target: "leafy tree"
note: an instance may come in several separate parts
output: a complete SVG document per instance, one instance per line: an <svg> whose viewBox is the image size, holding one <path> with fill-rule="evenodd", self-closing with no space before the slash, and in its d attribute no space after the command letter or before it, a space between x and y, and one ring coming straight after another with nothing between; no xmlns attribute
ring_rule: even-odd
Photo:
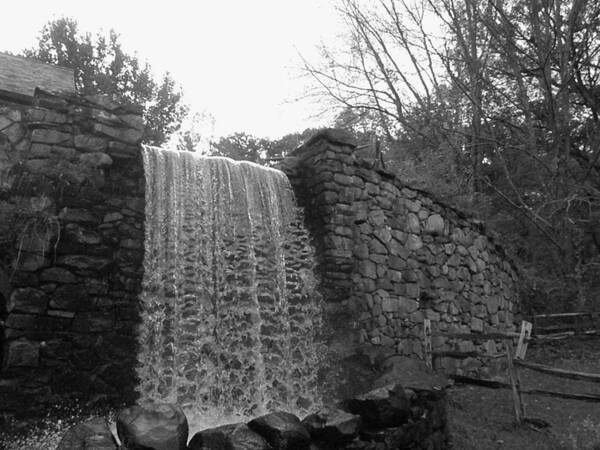
<svg viewBox="0 0 600 450"><path fill-rule="evenodd" d="M342 108L372 126L387 142L387 157L397 162L396 170L404 175L411 164L432 190L451 188L454 177L456 194L467 193L470 206L504 235L505 241L514 246L534 284L547 286L546 292L559 287L563 297L553 306L582 308L600 292L600 236L595 230L600 229L600 69L600 1L562 0L547 2L540 0L429 0L422 2L407 0L384 0L369 4L353 0L338 0L339 11L346 24L348 43L343 49L323 47L321 62L304 64L322 97L336 101ZM450 180L442 179L444 165L449 168Z"/></svg>
<svg viewBox="0 0 600 450"><path fill-rule="evenodd" d="M265 161L270 143L267 139L258 138L249 134L242 132L237 132L225 137L222 137L217 141L213 143L211 153L216 156L225 156L237 160L243 160L257 162L261 162Z"/></svg>
<svg viewBox="0 0 600 450"><path fill-rule="evenodd" d="M300 145L313 135L318 130L312 129L307 129L300 133L290 133L278 139L273 140L266 138L259 138L243 132L238 132L221 138L217 141L212 143L210 154L216 156L224 156L229 157L235 160L243 160L250 161L265 165L273 165L291 151Z"/></svg>
<svg viewBox="0 0 600 450"><path fill-rule="evenodd" d="M171 143L170 147L174 147L181 151L189 151L193 152L198 151L204 153L210 153L210 149L213 140L215 124L215 119L211 114L206 111L191 113L185 118L179 130L171 136Z"/></svg>
<svg viewBox="0 0 600 450"><path fill-rule="evenodd" d="M144 142L155 145L161 145L178 128L187 111L187 106L182 103L182 91L167 71L160 80L153 79L151 66L146 62L142 63L135 54L131 55L123 51L118 34L112 29L107 36L100 33L94 35L80 32L76 20L71 18L60 18L49 22L43 27L36 46L23 52L23 56L73 69L75 73L75 84L78 91L83 95L102 93L116 95L126 101L143 106L144 119L147 125Z"/></svg>

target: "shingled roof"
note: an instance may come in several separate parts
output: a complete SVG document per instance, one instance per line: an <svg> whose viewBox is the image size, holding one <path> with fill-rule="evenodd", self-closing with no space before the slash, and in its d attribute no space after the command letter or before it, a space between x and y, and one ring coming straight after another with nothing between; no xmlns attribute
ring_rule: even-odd
<svg viewBox="0 0 600 450"><path fill-rule="evenodd" d="M67 93L75 93L74 74L73 69L43 63L22 57L9 55L0 52L0 95L5 96L9 96L14 99L26 100L33 97L36 88L40 88L45 91Z"/></svg>

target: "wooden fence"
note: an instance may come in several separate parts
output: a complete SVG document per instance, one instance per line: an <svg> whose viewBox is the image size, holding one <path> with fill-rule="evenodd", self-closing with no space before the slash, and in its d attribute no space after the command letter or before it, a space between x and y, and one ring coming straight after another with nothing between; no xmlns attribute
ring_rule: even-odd
<svg viewBox="0 0 600 450"><path fill-rule="evenodd" d="M457 381L497 388L510 388L512 396L516 423L520 424L527 420L522 394L539 395L547 395L555 397L600 402L600 395L592 394L576 394L538 389L522 389L521 385L519 368L524 368L557 377L569 379L600 383L600 374L581 372L557 368L531 362L525 360L528 344L535 341L541 342L559 339L564 339L577 334L591 334L600 333L599 313L567 313L561 314L534 316L532 322L522 321L520 332L466 333L451 333L432 331L430 319L425 319L423 327L424 351L425 363L432 369L434 358L449 356L457 358L475 357L484 358L506 358L509 383L456 375L450 376ZM504 351L496 354L491 354L475 351L433 351L432 346L432 337L442 337L476 341L490 339L503 342ZM561 326L554 324L543 326L543 322L549 319L565 319L572 320L573 325L570 329L565 323ZM534 324L540 324L539 335ZM536 331L535 335L531 334Z"/></svg>

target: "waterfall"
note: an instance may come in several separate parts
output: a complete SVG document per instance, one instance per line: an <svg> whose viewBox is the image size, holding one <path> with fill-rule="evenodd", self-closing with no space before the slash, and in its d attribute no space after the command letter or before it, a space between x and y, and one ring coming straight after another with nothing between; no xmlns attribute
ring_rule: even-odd
<svg viewBox="0 0 600 450"><path fill-rule="evenodd" d="M227 158L199 156L193 153L145 147L143 151L146 182L146 208L144 273L139 336L139 390L141 401L173 401L200 414L250 416L277 409L302 412L319 402L317 375L320 364L318 342L321 325L320 299L315 289L314 254L288 179L282 172L247 162L236 162Z"/></svg>

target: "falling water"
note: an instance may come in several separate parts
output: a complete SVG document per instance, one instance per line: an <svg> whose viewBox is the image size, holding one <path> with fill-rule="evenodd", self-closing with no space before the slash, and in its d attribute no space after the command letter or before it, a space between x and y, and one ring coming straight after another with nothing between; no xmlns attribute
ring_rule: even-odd
<svg viewBox="0 0 600 450"><path fill-rule="evenodd" d="M235 162L226 158L204 157L188 152L178 152L146 147L143 152L146 180L146 233L139 358L140 393L142 401L163 401L176 402L200 414L253 415L276 409L301 412L318 403L316 380L319 366L319 354L316 343L321 325L318 297L315 288L313 252L288 180L282 172L247 162Z"/></svg>

